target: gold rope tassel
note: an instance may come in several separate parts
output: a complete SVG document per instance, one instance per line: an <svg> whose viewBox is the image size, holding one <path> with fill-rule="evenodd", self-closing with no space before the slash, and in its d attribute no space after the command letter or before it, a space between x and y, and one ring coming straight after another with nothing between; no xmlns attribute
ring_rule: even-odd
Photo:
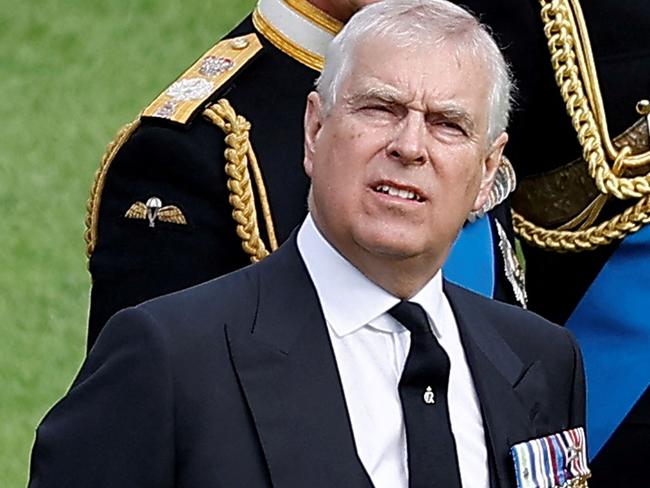
<svg viewBox="0 0 650 488"><path fill-rule="evenodd" d="M531 223L519 214L513 211L513 222L516 234L531 244L541 248L556 251L581 251L590 250L600 246L609 244L615 240L622 239L629 234L637 231L644 225L650 222L650 195L643 198L635 205L627 209L621 214L596 226L583 230L576 231L556 230L548 230Z"/></svg>
<svg viewBox="0 0 650 488"><path fill-rule="evenodd" d="M264 182L257 158L249 142L248 156L250 165L253 172L255 183L259 193L261 206L269 240L271 251L277 250L278 246L277 239L275 234L269 202Z"/></svg>
<svg viewBox="0 0 650 488"><path fill-rule="evenodd" d="M203 116L220 128L226 134L225 141L227 147L225 151L226 164L225 169L228 179L227 185L230 192L229 201L233 208L232 216L237 224L236 231L242 242L242 248L250 256L251 262L256 262L270 255L260 235L253 191L248 169L249 162L253 161L252 165L258 187L262 200L262 206L272 251L278 248L265 189L257 161L249 143L249 133L251 125L244 117L237 115L228 100L222 99L211 105L203 112Z"/></svg>

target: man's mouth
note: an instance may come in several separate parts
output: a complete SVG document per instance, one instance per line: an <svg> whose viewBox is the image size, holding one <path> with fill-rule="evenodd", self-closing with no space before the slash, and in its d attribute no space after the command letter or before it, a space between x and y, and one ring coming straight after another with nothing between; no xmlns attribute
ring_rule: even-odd
<svg viewBox="0 0 650 488"><path fill-rule="evenodd" d="M380 193L387 194L387 195L412 201L419 202L424 201L424 198L419 195L416 191L412 189L400 188L387 184L380 184L374 187L374 191Z"/></svg>

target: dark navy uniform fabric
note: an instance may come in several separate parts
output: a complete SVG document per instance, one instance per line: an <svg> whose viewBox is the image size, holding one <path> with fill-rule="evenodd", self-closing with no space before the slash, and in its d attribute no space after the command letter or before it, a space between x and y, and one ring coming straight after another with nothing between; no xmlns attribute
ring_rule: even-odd
<svg viewBox="0 0 650 488"><path fill-rule="evenodd" d="M120 149L110 168L101 200L97 243L90 259L90 271L93 277L90 312L88 344L92 344L109 317L122 308L231 272L250 263L237 235L228 196L224 155L224 133L198 113L190 123L182 125L160 119L144 119L142 125ZM251 121L250 139L262 167L278 240L282 243L306 213L308 181L302 167L302 122L307 94L311 91L318 73L281 52L259 35L263 50L229 82L212 96L212 101L226 97L237 113ZM159 222L151 229L145 221L125 219L124 214L135 201L145 201L152 196L159 197L164 205L172 204L180 208L188 221L188 226ZM233 37L255 32L250 16L226 37Z"/></svg>

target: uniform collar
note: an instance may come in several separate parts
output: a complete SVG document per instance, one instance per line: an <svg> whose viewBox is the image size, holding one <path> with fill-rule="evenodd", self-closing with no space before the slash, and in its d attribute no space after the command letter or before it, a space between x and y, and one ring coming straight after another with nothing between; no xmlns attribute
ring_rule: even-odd
<svg viewBox="0 0 650 488"><path fill-rule="evenodd" d="M297 240L298 248L317 292L326 321L336 334L341 337L354 332L369 324L374 328L387 332L401 332L405 330L385 313L399 302L399 299L371 281L338 252L321 234L309 214L298 232ZM433 320L435 334L439 337L442 332L437 319L440 315L443 296L441 272L438 272L411 300L421 305Z"/></svg>
<svg viewBox="0 0 650 488"><path fill-rule="evenodd" d="M253 14L253 22L257 30L272 44L277 48L294 59L317 71L321 71L324 64L324 57L327 47L333 38L341 29L343 24L314 6L306 0L259 0Z"/></svg>

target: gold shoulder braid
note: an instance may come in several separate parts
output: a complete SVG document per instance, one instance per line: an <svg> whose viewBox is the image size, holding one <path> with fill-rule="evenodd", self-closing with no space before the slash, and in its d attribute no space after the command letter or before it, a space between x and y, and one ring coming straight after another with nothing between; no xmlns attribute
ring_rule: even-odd
<svg viewBox="0 0 650 488"><path fill-rule="evenodd" d="M135 121L123 127L107 148L95 177L87 204L86 229L84 234L87 257L91 256L95 248L98 237L98 220L102 194L108 172L117 153L139 126L142 118L150 118L165 119L176 124L187 124L199 109L203 108L211 97L235 74L251 61L262 48L261 42L255 33L239 37L222 40L205 53L171 85L150 104Z"/></svg>
<svg viewBox="0 0 650 488"><path fill-rule="evenodd" d="M162 118L175 122L183 124L189 121L194 114L205 104L208 99L261 50L262 46L256 34L252 33L244 36L220 41L197 61L170 86L155 99L143 112L142 117Z"/></svg>
<svg viewBox="0 0 650 488"><path fill-rule="evenodd" d="M229 201L233 208L232 215L237 224L237 234L242 241L242 248L250 257L251 262L257 262L270 254L260 236L254 195L248 168L249 163L253 171L262 209L271 249L272 252L278 248L267 195L260 168L249 140L249 133L251 125L244 117L237 115L227 100L222 99L211 105L203 112L203 116L222 130L226 135L225 139L227 147L225 151L226 166L225 170L229 178L227 185L230 192Z"/></svg>
<svg viewBox="0 0 650 488"><path fill-rule="evenodd" d="M647 144L639 144L642 148L635 147L623 136L614 140L610 139L592 51L583 14L578 0L540 0L541 12L556 80L578 138L588 173L599 193L577 216L554 229L544 228L529 221L522 215L513 210L513 220L516 233L529 243L546 249L560 251L576 251L589 250L604 245L638 230L650 220L650 150ZM619 199L639 199L636 203L620 214L598 225L594 225L605 203L612 197ZM640 104L637 109L641 115L647 115L647 107ZM609 166L608 159L613 161L613 166Z"/></svg>

